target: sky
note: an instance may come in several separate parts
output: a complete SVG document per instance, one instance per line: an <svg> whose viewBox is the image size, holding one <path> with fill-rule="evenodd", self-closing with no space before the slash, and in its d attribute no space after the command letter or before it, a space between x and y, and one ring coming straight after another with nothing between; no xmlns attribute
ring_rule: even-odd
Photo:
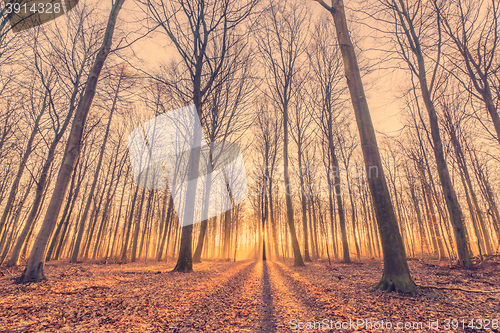
<svg viewBox="0 0 500 333"><path fill-rule="evenodd" d="M403 105L400 100L401 90L405 75L404 71L391 68L382 68L371 73L363 78L364 83L373 123L376 131L390 136L397 135L403 127L399 114ZM373 64L378 63L390 54L373 50L375 44L380 47L379 42L388 43L386 38L376 38L381 35L373 27L376 22L367 19L363 13L348 8L346 13L351 24L350 29L354 29L354 38L358 44L364 51L359 57L361 62L368 61ZM176 55L176 51L170 44L164 35L159 34L150 38L145 38L135 43L132 48L139 59L144 62L144 67L152 69L166 62ZM120 14L124 20L138 20L134 17L143 16L134 2L128 1ZM328 14L319 4L304 0L311 9L315 17L327 16ZM364 4L351 1L350 6L360 6ZM387 63L381 63L380 66L386 67ZM332 39L336 32L332 30Z"/></svg>

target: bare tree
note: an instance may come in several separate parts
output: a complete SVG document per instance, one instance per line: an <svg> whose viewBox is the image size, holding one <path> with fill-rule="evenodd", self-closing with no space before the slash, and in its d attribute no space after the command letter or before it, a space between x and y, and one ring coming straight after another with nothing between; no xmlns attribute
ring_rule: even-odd
<svg viewBox="0 0 500 333"><path fill-rule="evenodd" d="M452 87L447 87L448 92L439 99L438 104L442 110L443 116L443 126L448 134L455 154L455 159L458 167L471 217L478 242L479 252L482 257L483 252L487 254L492 253L490 238L483 216L475 190L472 184L472 179L470 175L469 168L463 148L462 142L467 140L464 127L464 123L467 119L466 106L468 98L459 93Z"/></svg>
<svg viewBox="0 0 500 333"><path fill-rule="evenodd" d="M90 13L84 7L72 13L66 26L57 29L52 33L44 34L44 40L49 42L48 45L35 45L34 52L34 67L37 68L43 85L47 91L51 128L54 133L51 141L47 140L48 148L47 155L42 166L40 176L37 183L34 201L24 226L18 238L10 259L8 265L13 266L18 264L20 254L28 236L33 227L41 205L46 187L49 181L49 172L56 157L58 147L70 123L79 100L83 93L82 85L85 81L85 75L88 70L88 62L90 58L96 51L93 37L86 42L81 42L82 34L92 31L91 27L88 28L86 19ZM68 100L62 96L69 96ZM66 111L65 115L60 110ZM51 68L49 72L46 67ZM84 32L83 27L87 27Z"/></svg>
<svg viewBox="0 0 500 333"><path fill-rule="evenodd" d="M337 148L334 132L338 132L337 127L339 124L345 121L345 116L342 111L345 100L342 95L346 87L341 83L342 77L342 64L341 55L336 44L329 39L329 29L333 27L333 22L328 18L316 25L312 38L312 42L308 54L309 61L312 71L311 79L315 81L312 96L316 96L315 101L320 114L312 118L318 120L318 125L325 140L325 144L328 149L327 155L329 160L328 165L329 194L332 199L334 194L336 200L337 214L339 218L343 251L343 262L350 263L349 247L347 236L344 206L342 199L340 172L340 167L336 150ZM333 174L333 184L330 184L330 179ZM332 232L334 239L336 234Z"/></svg>
<svg viewBox="0 0 500 333"><path fill-rule="evenodd" d="M144 2L149 18L155 22L171 41L181 58L181 66L189 75L188 79L181 78L181 84L164 80L163 81L172 91L181 96L181 100L191 101L195 106L201 120L205 112L204 107L207 101L218 85L224 82L221 78L229 73L228 68L231 58L241 50L238 46L245 37L241 25L248 18L257 2L256 0L247 0L243 3L233 0L215 1L211 0L197 1L190 0L186 1L180 0L171 1L157 0L148 0ZM174 271L192 271L192 236L193 224L182 227L181 245L178 260ZM198 164L199 157L193 149L190 159L188 174L192 174ZM185 210L195 209L189 205L185 205ZM187 91L183 88L189 87Z"/></svg>
<svg viewBox="0 0 500 333"><path fill-rule="evenodd" d="M306 94L306 88L304 84L308 77L298 78L302 83L301 87L297 87L297 102L292 104L290 115L290 134L297 147L298 170L297 174L299 178L301 203L302 209L302 215L304 250L304 261L311 262L309 239L309 232L313 221L309 219L309 227L308 229L307 210L309 196L307 192L305 180L309 171L313 167L305 156L307 150L310 146L312 141L311 139L314 133L312 129L313 117L309 116L310 103L307 103Z"/></svg>
<svg viewBox="0 0 500 333"><path fill-rule="evenodd" d="M384 266L384 271L381 281L373 288L391 291L414 293L417 289L412 279L406 259L406 254L391 200L387 183L384 175L376 138L362 82L358 63L353 44L349 35L343 0L332 0L331 6L322 0L315 0L331 13L336 29L338 42L343 58L345 73L358 128L366 168L368 175L368 181L373 200L375 210L383 248ZM378 171L376 175L370 174L374 169Z"/></svg>
<svg viewBox="0 0 500 333"><path fill-rule="evenodd" d="M261 22L259 40L257 44L265 66L265 79L270 91L270 97L275 103L283 114L283 158L286 204L288 226L290 231L295 260L293 265L298 266L304 265L296 233L290 186L289 163L289 111L292 103L296 102L298 82L305 52L307 47L307 33L309 29L308 22L311 14L307 8L295 1L286 1L278 4L272 3L267 10L268 17Z"/></svg>
<svg viewBox="0 0 500 333"><path fill-rule="evenodd" d="M281 129L282 123L277 112L271 107L271 103L264 98L257 111L256 128L257 131L255 140L256 154L259 158L258 163L258 170L257 174L258 180L262 185L259 189L263 198L261 206L262 226L266 231L266 222L271 227L275 253L274 254L276 260L279 256L278 251L276 229L272 202L273 198L272 182L272 178L275 171L276 162L281 136ZM264 247L263 252L263 258L267 259L265 249L265 244L266 240L263 240ZM269 238L267 243L270 243Z"/></svg>
<svg viewBox="0 0 500 333"><path fill-rule="evenodd" d="M433 99L433 92L437 85L436 80L438 67L440 62L442 41L441 34L441 7L421 1L407 2L400 0L390 0L384 3L393 11L393 17L395 24L395 32L402 56L413 74L418 78L421 94L429 118L434 154L436 160L438 173L454 232L460 264L466 267L471 267L471 262L463 214L454 188L452 183L444 153L438 118ZM422 40L425 36L426 30L423 25L425 20L435 18L437 25L437 36L435 62L430 82L426 81L428 75Z"/></svg>
<svg viewBox="0 0 500 333"><path fill-rule="evenodd" d="M60 167L55 186L42 226L38 234L27 262L25 270L17 281L23 283L42 280L46 279L44 272L44 265L46 254L46 248L57 221L58 216L77 160L80 152L82 136L87 118L95 93L99 77L105 61L111 50L112 41L118 14L125 0L118 0L113 2L102 44L96 56L86 84L84 93L80 102L75 112L75 116L66 146L63 161Z"/></svg>
<svg viewBox="0 0 500 333"><path fill-rule="evenodd" d="M500 85L500 64L498 60L498 49L500 45L499 25L500 17L500 5L497 0L452 0L447 2L443 9L443 14L439 16L443 24L444 31L452 40L459 55L450 54L451 63L455 65L456 70L461 74L465 74L469 80L460 80L462 86L483 102L491 118L496 134L495 138L500 144L500 117L498 113ZM433 0L436 6L441 6L437 0ZM471 89L469 82L472 83L473 89Z"/></svg>
<svg viewBox="0 0 500 333"><path fill-rule="evenodd" d="M0 219L0 237L2 236L4 231L7 220L12 211L12 207L14 203L22 176L29 158L35 147L34 146L35 138L39 131L40 122L42 121L42 117L49 106L49 90L53 88L53 83L51 83L53 71L51 69L48 79L46 76L44 84L47 88L43 94L42 103L40 106L35 101L36 97L32 96L31 100L33 109L39 108L30 135L28 138L25 149L20 160L19 166L10 190L4 210ZM39 73L42 75L45 73Z"/></svg>
<svg viewBox="0 0 500 333"><path fill-rule="evenodd" d="M127 71L126 66L121 65L116 71L116 83L112 88L112 93L111 100L112 102L110 110L108 112L108 116L106 128L101 146L99 152L98 160L95 168L93 181L89 192L87 196L87 202L84 209L83 214L79 223L79 229L75 244L70 262L76 262L80 253L80 246L86 224L87 218L92 200L94 200L94 192L96 188L103 161L104 154L110 131L112 118L114 113L118 107L117 105L119 101L119 96L123 89L126 89L127 85L125 81L127 78ZM92 236L94 228L89 231L89 237Z"/></svg>

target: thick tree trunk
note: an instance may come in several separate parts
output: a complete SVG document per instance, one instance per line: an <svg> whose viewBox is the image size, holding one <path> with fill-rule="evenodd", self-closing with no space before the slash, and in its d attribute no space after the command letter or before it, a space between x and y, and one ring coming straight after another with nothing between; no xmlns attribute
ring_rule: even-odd
<svg viewBox="0 0 500 333"><path fill-rule="evenodd" d="M200 231L196 248L193 257L193 262L196 263L201 263L201 256L204 244L208 224L208 220L204 220L203 222L202 220L200 227Z"/></svg>
<svg viewBox="0 0 500 333"><path fill-rule="evenodd" d="M350 38L344 8L343 0L333 0L331 8L322 1L322 5L330 11L333 17L337 33L337 37L343 59L345 73L358 128L365 165L368 176L368 181L372 196L382 243L384 262L384 271L381 281L373 288L392 291L412 293L416 292L416 287L411 277L406 258L405 250L392 204L381 161L374 130L367 102L362 83L358 64L354 48ZM376 174L372 175L374 169Z"/></svg>
<svg viewBox="0 0 500 333"><path fill-rule="evenodd" d="M102 45L98 52L87 82L84 94L76 111L75 116L59 172L49 205L41 228L36 239L32 249L25 269L18 281L23 283L30 282L34 282L46 279L44 272L44 266L47 243L54 229L76 161L79 155L81 142L86 121L95 93L98 79L105 61L110 51L114 31L118 14L123 4L124 0L116 0L111 10Z"/></svg>
<svg viewBox="0 0 500 333"><path fill-rule="evenodd" d="M175 272L192 272L193 268L192 261L192 237L193 225L190 224L186 226L182 226L181 241L178 260L173 270ZM193 149L190 154L189 159L189 166L187 172L188 179L192 179L194 174L197 173L200 162L200 154ZM201 117L202 111L199 77L196 79L195 86L194 103L199 117ZM186 197L183 212L178 212L178 214L184 214L184 216L190 216L192 211L194 211L194 201L187 198ZM192 182L187 185L188 187L186 193L195 193L197 184ZM201 138L202 133L193 133L193 142L198 142L201 140L205 140L205 138Z"/></svg>
<svg viewBox="0 0 500 333"><path fill-rule="evenodd" d="M500 117L498 113L497 107L496 107L492 97L489 82L487 78L485 78L484 81L485 87L483 93L482 91L482 96L485 103L486 108L492 120L497 136L497 140L500 144Z"/></svg>
<svg viewBox="0 0 500 333"><path fill-rule="evenodd" d="M192 250L191 246L192 242L192 232L193 224L186 226L182 227L181 239L181 243L179 252L179 256L175 267L173 271L180 272L190 272L193 270L192 259Z"/></svg>

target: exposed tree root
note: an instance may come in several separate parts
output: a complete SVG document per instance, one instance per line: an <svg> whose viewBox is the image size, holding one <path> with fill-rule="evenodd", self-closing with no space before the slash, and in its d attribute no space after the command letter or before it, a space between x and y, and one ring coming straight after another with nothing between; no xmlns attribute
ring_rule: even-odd
<svg viewBox="0 0 500 333"><path fill-rule="evenodd" d="M419 285L419 287L429 289L449 290L454 290L466 292L477 293L486 293L484 294L493 293L500 293L500 291L492 291L478 290L474 290L464 289L456 287L443 287L433 286Z"/></svg>
<svg viewBox="0 0 500 333"><path fill-rule="evenodd" d="M177 263L177 264L172 271L173 272L177 272L188 273L193 272L192 263L190 264L183 262L181 264Z"/></svg>
<svg viewBox="0 0 500 333"><path fill-rule="evenodd" d="M44 281L48 279L45 276L42 262L41 262L30 270L29 267L26 267L24 271L20 277L15 280L15 283L19 284Z"/></svg>
<svg viewBox="0 0 500 333"><path fill-rule="evenodd" d="M389 279L383 277L381 281L368 289L372 290L372 291L376 290L380 290L386 292L394 292L414 296L417 292L416 285L411 281L397 281Z"/></svg>

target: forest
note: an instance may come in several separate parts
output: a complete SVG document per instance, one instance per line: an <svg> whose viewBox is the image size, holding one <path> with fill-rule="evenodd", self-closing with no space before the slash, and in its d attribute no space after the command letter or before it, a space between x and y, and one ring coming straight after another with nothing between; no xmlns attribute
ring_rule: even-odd
<svg viewBox="0 0 500 333"><path fill-rule="evenodd" d="M3 0L0 16L0 332L253 332L323 331L500 332L500 0Z"/></svg>

